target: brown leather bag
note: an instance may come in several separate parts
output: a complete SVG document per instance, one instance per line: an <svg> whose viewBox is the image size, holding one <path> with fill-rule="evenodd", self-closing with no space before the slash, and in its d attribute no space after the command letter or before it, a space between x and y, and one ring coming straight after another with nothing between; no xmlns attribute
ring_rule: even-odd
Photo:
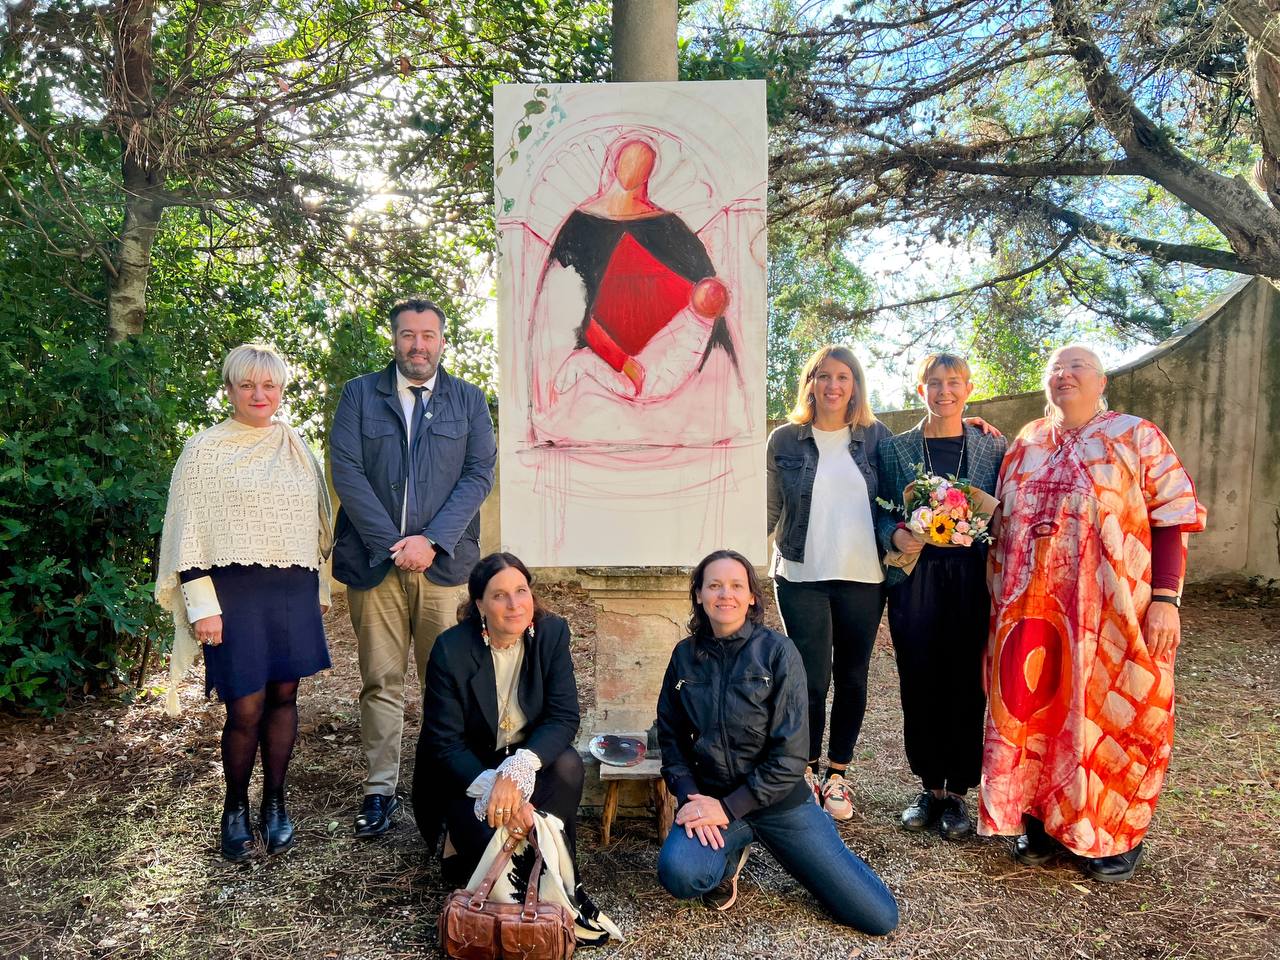
<svg viewBox="0 0 1280 960"><path fill-rule="evenodd" d="M509 837L475 892L463 889L455 890L445 902L438 921L439 941L446 955L457 960L499 960L504 957L525 960L569 960L575 949L574 917L568 909L558 904L538 900L538 886L544 860L532 831L527 838L537 854L529 879L526 898L523 904L492 903L487 899L499 875L509 861L519 841Z"/></svg>

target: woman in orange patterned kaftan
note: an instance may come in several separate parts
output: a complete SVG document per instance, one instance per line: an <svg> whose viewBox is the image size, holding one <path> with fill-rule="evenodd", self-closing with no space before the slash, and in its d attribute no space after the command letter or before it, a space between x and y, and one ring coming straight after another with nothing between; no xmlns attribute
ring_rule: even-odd
<svg viewBox="0 0 1280 960"><path fill-rule="evenodd" d="M1178 457L1158 427L1140 418L1107 411L1103 396L1106 380L1096 354L1078 346L1054 352L1045 380L1048 417L1028 424L1010 447L1001 470L997 496L1002 505L997 545L991 550L993 625L986 663L989 701L979 810L981 834L1019 834L1013 853L1020 863L1043 864L1064 848L1083 859L1087 874L1101 881L1126 880L1135 870L1170 758L1174 719L1174 658L1180 632L1179 593L1185 566L1185 533L1204 530L1206 514Z"/></svg>

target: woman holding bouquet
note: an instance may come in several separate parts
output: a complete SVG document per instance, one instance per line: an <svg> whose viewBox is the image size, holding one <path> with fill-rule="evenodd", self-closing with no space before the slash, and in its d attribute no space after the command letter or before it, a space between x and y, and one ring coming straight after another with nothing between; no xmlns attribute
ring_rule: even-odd
<svg viewBox="0 0 1280 960"><path fill-rule="evenodd" d="M904 489L917 479L918 470L935 477L964 479L974 488L993 494L1007 441L963 422L963 407L973 388L966 360L946 352L924 356L918 367L917 392L924 400L928 414L913 429L881 441L878 451L883 497L898 509L877 511L877 535L890 563L887 568L889 626L897 661L904 721L904 745L910 768L921 779L922 791L902 813L900 822L905 830L922 831L936 826L944 837L957 840L974 829L963 799L968 790L978 784L981 771L984 707L982 659L989 627L990 602L985 579L986 549L976 523L940 514L936 524L925 523L927 538L908 529L901 516ZM968 500L959 485L947 491L954 512L969 513ZM905 572L901 563L913 557L915 567Z"/></svg>
<svg viewBox="0 0 1280 960"><path fill-rule="evenodd" d="M1052 353L1045 376L1046 417L1026 425L1012 445L1000 473L1001 531L992 553L992 594L996 607L988 660L988 706L978 827L982 834L1019 834L1013 851L1017 861L1036 866L1065 850L1082 858L1087 875L1104 882L1124 881L1134 873L1169 761L1173 734L1174 659L1180 636L1179 595L1185 569L1185 534L1205 529L1206 514L1187 472L1161 430L1144 419L1108 411L1103 396L1107 380L1097 355L1074 345Z"/></svg>
<svg viewBox="0 0 1280 960"><path fill-rule="evenodd" d="M882 570L872 517L878 488L875 448L891 432L872 415L862 368L849 348L829 345L816 352L803 367L796 403L785 424L772 432L767 443L768 531L776 535L772 567L778 603L786 632L800 652L808 681L808 743L806 779L820 804L835 819L850 819L853 807L843 775L852 757L865 712L868 668L874 640L884 606ZM827 778L821 783L817 775L826 725L826 699L834 677Z"/></svg>

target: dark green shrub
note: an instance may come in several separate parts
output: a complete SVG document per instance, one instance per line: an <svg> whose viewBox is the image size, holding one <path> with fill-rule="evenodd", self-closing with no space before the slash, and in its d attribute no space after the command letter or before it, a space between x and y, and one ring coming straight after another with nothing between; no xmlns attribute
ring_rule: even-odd
<svg viewBox="0 0 1280 960"><path fill-rule="evenodd" d="M27 322L30 313L0 296L0 704L34 706L49 714L63 706L70 694L113 685L139 666L149 635L154 637L159 613L150 599L153 562L171 467L180 445L175 428L177 393L165 380L170 366L165 349L145 337L117 347L104 347L98 337L71 323L53 331Z"/></svg>

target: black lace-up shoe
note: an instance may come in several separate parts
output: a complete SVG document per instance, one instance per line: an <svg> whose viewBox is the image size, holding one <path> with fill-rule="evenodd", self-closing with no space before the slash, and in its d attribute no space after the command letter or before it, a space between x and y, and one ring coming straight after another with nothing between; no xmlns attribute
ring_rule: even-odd
<svg viewBox="0 0 1280 960"><path fill-rule="evenodd" d="M1084 858L1084 870L1089 877L1102 883L1114 883L1126 881L1132 877L1143 856L1142 842L1126 853L1100 858Z"/></svg>
<svg viewBox="0 0 1280 960"><path fill-rule="evenodd" d="M967 811L965 801L959 797L948 795L940 801L942 809L938 825L940 834L947 839L958 840L972 833L974 825Z"/></svg>
<svg viewBox="0 0 1280 960"><path fill-rule="evenodd" d="M373 838L381 835L391 828L394 816L401 807L400 797L393 795L369 794L364 797L361 809L354 822L354 835L358 838Z"/></svg>
<svg viewBox="0 0 1280 960"><path fill-rule="evenodd" d="M901 825L903 829L913 832L918 832L926 830L936 823L942 811L941 802L931 791L927 790L921 792L911 804L901 813Z"/></svg>

